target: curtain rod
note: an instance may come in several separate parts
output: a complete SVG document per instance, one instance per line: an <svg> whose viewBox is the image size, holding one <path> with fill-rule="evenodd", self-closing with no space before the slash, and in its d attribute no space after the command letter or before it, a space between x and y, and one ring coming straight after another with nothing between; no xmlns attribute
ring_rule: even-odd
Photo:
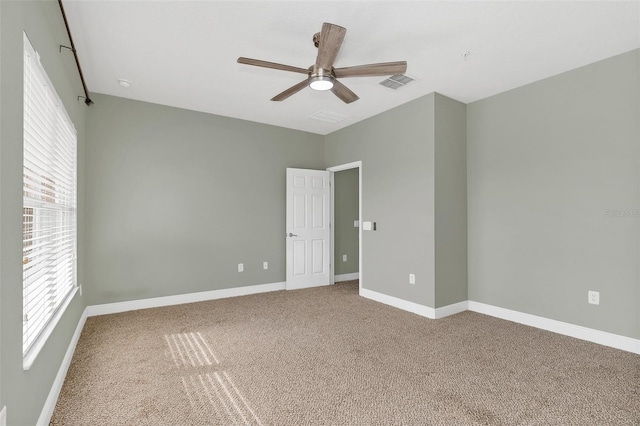
<svg viewBox="0 0 640 426"><path fill-rule="evenodd" d="M62 2L62 0L58 0L59 5L62 15L67 32L71 46L69 49L73 52L75 60L84 91L85 95L85 100L84 101L87 106L89 106L94 103L90 98L81 67L69 27L65 11ZM67 46L61 46L62 48Z"/></svg>

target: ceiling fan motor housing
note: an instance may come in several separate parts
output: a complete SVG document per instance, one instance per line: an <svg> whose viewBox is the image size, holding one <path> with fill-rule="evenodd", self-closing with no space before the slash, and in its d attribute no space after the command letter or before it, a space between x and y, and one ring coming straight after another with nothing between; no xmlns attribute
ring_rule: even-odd
<svg viewBox="0 0 640 426"><path fill-rule="evenodd" d="M335 82L335 75L333 70L327 70L316 65L309 68L310 73L309 76L309 85L312 89L317 90L329 90L334 86Z"/></svg>

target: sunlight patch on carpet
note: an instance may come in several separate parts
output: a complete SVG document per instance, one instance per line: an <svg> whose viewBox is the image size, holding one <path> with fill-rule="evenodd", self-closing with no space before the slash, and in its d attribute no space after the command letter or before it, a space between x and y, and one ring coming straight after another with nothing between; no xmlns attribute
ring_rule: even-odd
<svg viewBox="0 0 640 426"><path fill-rule="evenodd" d="M183 333L167 335L164 336L172 358L177 368L183 367L210 366L220 363L217 358L205 340L199 332L195 333Z"/></svg>
<svg viewBox="0 0 640 426"><path fill-rule="evenodd" d="M183 376L181 378L183 388L186 395L194 412L206 417L215 417L221 422L228 424L262 425L261 421L252 409L246 399L225 370L220 373L210 370L220 366L220 362L209 345L200 332L165 334L164 338L168 347L167 357L170 357L177 368L194 368L202 371L202 367L210 371L195 375Z"/></svg>

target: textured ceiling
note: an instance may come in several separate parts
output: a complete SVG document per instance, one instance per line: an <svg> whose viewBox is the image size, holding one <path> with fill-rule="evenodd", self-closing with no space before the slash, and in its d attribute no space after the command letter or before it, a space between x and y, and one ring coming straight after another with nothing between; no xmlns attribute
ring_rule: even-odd
<svg viewBox="0 0 640 426"><path fill-rule="evenodd" d="M502 1L498 2L366 1L256 1L135 1L63 0L78 53L90 91L243 119L321 134L329 133L434 91L466 103L480 99L640 47L640 2ZM324 21L347 27L347 34L335 63L335 68L370 63L403 60L408 62L407 73L417 81L394 91L378 84L385 77L345 78L340 80L360 96L360 100L346 106L330 92L315 92L307 88L282 102L270 102L270 98L303 79L304 75L237 64L237 57L242 56L307 68L314 63L317 50L312 43L313 34L319 31ZM328 123L307 118L322 110L350 117L338 123ZM126 90L118 84L118 79L131 80L132 86Z"/></svg>

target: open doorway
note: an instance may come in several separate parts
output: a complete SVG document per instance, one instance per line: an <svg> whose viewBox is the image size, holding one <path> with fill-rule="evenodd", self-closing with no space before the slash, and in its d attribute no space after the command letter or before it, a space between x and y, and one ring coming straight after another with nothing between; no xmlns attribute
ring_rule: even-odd
<svg viewBox="0 0 640 426"><path fill-rule="evenodd" d="M359 210L358 193L359 169L355 168L334 173L334 196L333 200L334 212L333 230L334 272L335 282L351 281L359 279L359 267L358 263L359 255Z"/></svg>
<svg viewBox="0 0 640 426"><path fill-rule="evenodd" d="M332 225L331 232L331 283L346 281L358 280L360 290L362 286L362 242L360 225L361 221L362 179L361 180L362 163L359 161L338 166L327 168L331 173L331 221Z"/></svg>

